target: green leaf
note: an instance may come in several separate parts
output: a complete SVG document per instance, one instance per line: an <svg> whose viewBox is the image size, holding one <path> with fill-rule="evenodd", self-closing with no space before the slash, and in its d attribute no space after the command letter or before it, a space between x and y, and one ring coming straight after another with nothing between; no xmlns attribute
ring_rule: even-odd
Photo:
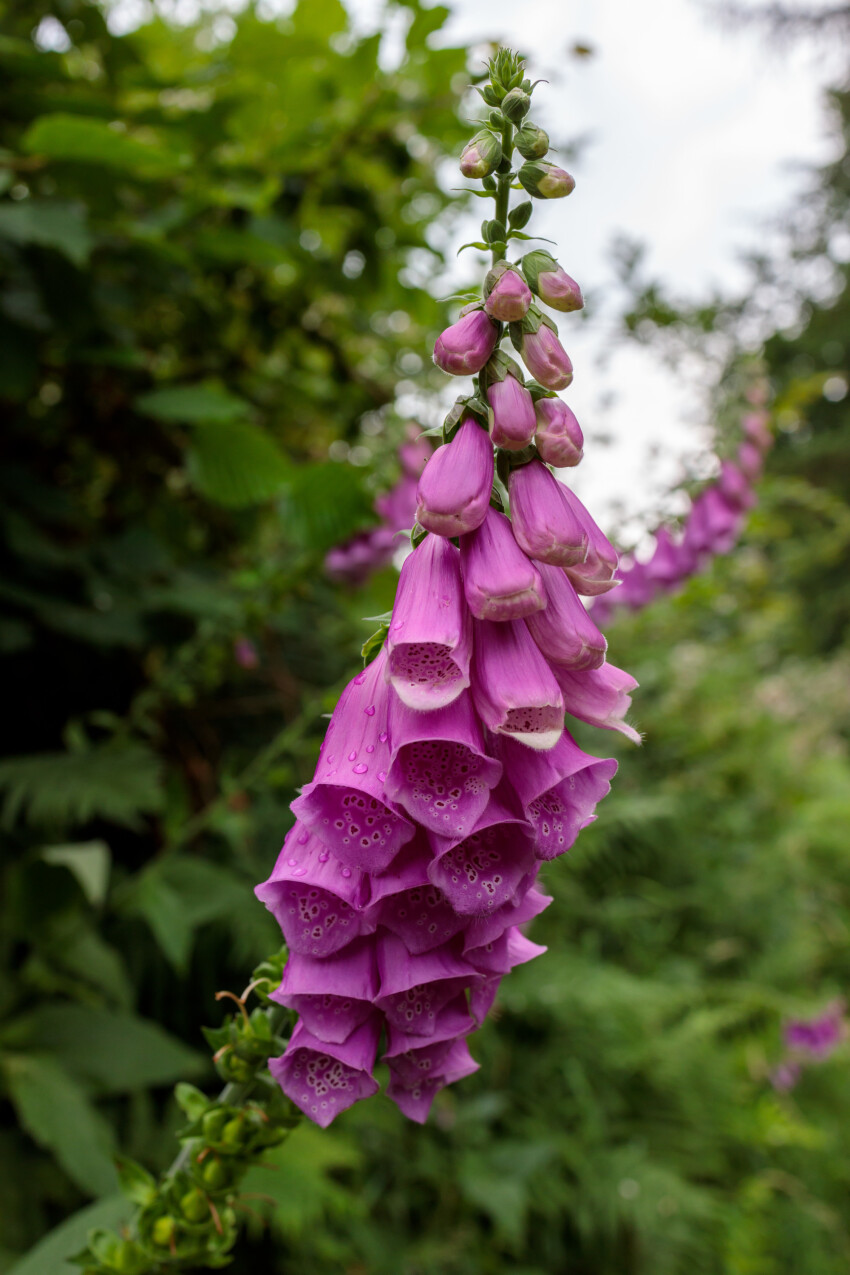
<svg viewBox="0 0 850 1275"><path fill-rule="evenodd" d="M345 8L340 0L300 0L291 17L294 36L315 40L324 46L331 35L345 30L348 24L348 16Z"/></svg>
<svg viewBox="0 0 850 1275"><path fill-rule="evenodd" d="M49 863L66 866L76 878L90 902L96 906L102 903L106 896L109 878L111 857L108 845L102 839L83 843L51 846L45 848L42 852L42 858Z"/></svg>
<svg viewBox="0 0 850 1275"><path fill-rule="evenodd" d="M201 1075L207 1065L205 1059L154 1023L129 1013L104 1010L78 1004L59 1003L44 1005L10 1022L2 1032L3 1043L14 1049L27 1048L52 1051L63 1066L76 1077L92 1084L102 1093L123 1093L154 1086L171 1084L187 1075Z"/></svg>
<svg viewBox="0 0 850 1275"><path fill-rule="evenodd" d="M107 744L80 752L50 753L8 759L0 763L0 791L5 791L2 818L5 827L11 827L19 817L36 826L84 824L96 816L130 828L139 827L139 815L157 812L161 806L160 761L153 752L140 743Z"/></svg>
<svg viewBox="0 0 850 1275"><path fill-rule="evenodd" d="M217 503L234 508L241 508L266 501L280 494L291 473L288 462L270 435L250 424L210 424L197 432L187 453L187 466L190 479L202 493Z"/></svg>
<svg viewBox="0 0 850 1275"><path fill-rule="evenodd" d="M225 388L209 381L188 385L170 385L146 393L134 399L134 406L141 412L162 421L185 424L229 424L247 419L251 411L250 404Z"/></svg>
<svg viewBox="0 0 850 1275"><path fill-rule="evenodd" d="M244 880L217 866L195 858L173 855L154 863L130 883L122 900L122 906L144 917L166 956L177 969L184 969L191 951L195 928L210 921L229 914L237 900L250 893L250 888Z"/></svg>
<svg viewBox="0 0 850 1275"><path fill-rule="evenodd" d="M92 1105L82 1087L51 1057L37 1054L21 1055L8 1054L2 1061L10 1096L22 1125L39 1145L51 1151L64 1170L80 1189L89 1194L100 1195L114 1191L117 1176L112 1161L112 1128ZM80 1048L87 1049L87 1042L80 1041Z"/></svg>
<svg viewBox="0 0 850 1275"><path fill-rule="evenodd" d="M78 1269L68 1261L68 1256L80 1250L87 1242L89 1234L94 1228L117 1228L128 1219L131 1209L129 1202L123 1195L115 1194L106 1197L80 1210L52 1230L8 1271L6 1275L56 1275L67 1270L67 1275Z"/></svg>
<svg viewBox="0 0 850 1275"><path fill-rule="evenodd" d="M172 174L182 165L181 157L158 146L141 142L98 119L63 113L56 113L42 116L33 123L23 138L23 149L28 153L41 155L53 160L89 163L132 172L140 176L163 177Z"/></svg>
<svg viewBox="0 0 850 1275"><path fill-rule="evenodd" d="M362 474L352 466L331 462L303 466L293 471L281 503L281 513L288 539L300 547L323 552L340 543L374 519L371 506L372 496L365 490Z"/></svg>
<svg viewBox="0 0 850 1275"><path fill-rule="evenodd" d="M122 1192L132 1202L142 1207L151 1203L156 1196L157 1186L153 1175L136 1162L125 1156L117 1156L115 1162Z"/></svg>
<svg viewBox="0 0 850 1275"><path fill-rule="evenodd" d="M78 268L87 263L93 244L93 239L88 229L86 207L81 204L30 198L19 203L5 203L0 206L0 236L21 244L52 248L62 253Z"/></svg>
<svg viewBox="0 0 850 1275"><path fill-rule="evenodd" d="M361 1154L351 1142L326 1130L322 1132L305 1121L296 1128L285 1144L264 1153L263 1160L275 1166L275 1173L259 1167L250 1169L244 1180L244 1190L273 1197L275 1204L272 1220L274 1228L285 1236L299 1236L321 1221L327 1212L343 1215L356 1212L361 1206L356 1192L341 1187L331 1175L334 1170L344 1169L356 1171L362 1160Z"/></svg>
<svg viewBox="0 0 850 1275"><path fill-rule="evenodd" d="M194 1121L200 1118L211 1104L211 1099L195 1086L185 1082L179 1082L175 1088L175 1097L177 1102L190 1121Z"/></svg>

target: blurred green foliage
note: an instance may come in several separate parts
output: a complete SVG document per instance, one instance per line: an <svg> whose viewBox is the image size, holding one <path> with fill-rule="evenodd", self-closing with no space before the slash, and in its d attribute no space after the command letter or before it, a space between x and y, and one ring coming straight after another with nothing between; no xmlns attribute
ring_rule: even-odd
<svg viewBox="0 0 850 1275"><path fill-rule="evenodd" d="M447 206L434 165L466 136L456 118L466 55L425 42L446 13L407 2L407 51L398 71L378 68L378 40L351 37L336 2L304 0L285 23L242 14L233 39L217 44L212 18L180 31L159 23L113 38L96 8L64 0L67 53L40 52L30 38L38 8L5 6L0 41L0 388L9 461L2 476L6 760L0 762L5 839L0 996L1 1160L16 1169L0 1199L0 1272L54 1275L95 1226L112 1227L126 1215L111 1157L117 1146L152 1170L170 1162L181 1117L163 1089L178 1080L214 1084L199 1025L217 1021L213 992L243 986L250 968L279 938L252 895L288 825L288 800L311 770L326 712L366 633L357 620L390 605L391 573L352 597L322 581L322 552L368 519L369 480L392 449L391 402L397 377L417 372L443 311L419 286L428 223ZM815 181L785 259L757 262L747 301L681 305L633 274L629 329L664 354L722 333L726 365L714 405L720 450L733 442L741 412L740 337L760 303L763 331L779 288L796 289L802 321L763 347L781 431L744 544L677 595L611 627L612 656L642 681L634 716L648 738L641 751L610 741L622 762L614 791L571 855L543 873L556 901L532 930L550 953L506 980L494 1019L472 1044L482 1071L440 1097L425 1129L406 1123L382 1097L357 1106L326 1133L303 1124L245 1180L255 1209L232 1269L296 1275L685 1275L843 1275L850 1263L848 1042L783 1095L770 1085L786 1017L817 1010L850 986L849 770L850 295L839 237L850 207L850 97L833 94L838 156ZM326 460L333 442L375 452L371 466ZM235 644L248 638L257 666L240 667ZM71 1222L16 1259L69 1215Z"/></svg>

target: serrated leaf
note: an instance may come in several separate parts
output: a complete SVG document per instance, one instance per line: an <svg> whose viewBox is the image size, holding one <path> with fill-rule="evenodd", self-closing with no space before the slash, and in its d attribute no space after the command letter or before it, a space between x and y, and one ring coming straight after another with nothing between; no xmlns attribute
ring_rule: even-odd
<svg viewBox="0 0 850 1275"><path fill-rule="evenodd" d="M27 153L41 155L53 160L83 162L133 172L140 176L166 176L176 171L181 165L181 157L157 145L145 143L112 128L104 121L86 116L80 116L64 113L43 115L30 126L23 139L23 148Z"/></svg>
<svg viewBox="0 0 850 1275"><path fill-rule="evenodd" d="M187 469L190 480L203 494L217 503L233 508L240 508L264 502L280 495L292 474L291 467L271 436L258 427L246 422L229 424L210 422L196 432L187 454Z"/></svg>
<svg viewBox="0 0 850 1275"><path fill-rule="evenodd" d="M281 515L288 539L297 546L317 552L324 552L347 539L372 519L372 496L365 490L362 474L352 466L328 462L300 467L293 471L281 501Z"/></svg>
<svg viewBox="0 0 850 1275"><path fill-rule="evenodd" d="M42 858L49 863L67 867L76 878L90 902L94 905L101 904L105 900L109 877L111 858L108 845L102 839L75 844L59 845L46 847L42 852Z"/></svg>
<svg viewBox="0 0 850 1275"><path fill-rule="evenodd" d="M59 1003L44 1005L8 1023L1 1038L7 1047L51 1051L67 1073L97 1087L102 1093L123 1093L154 1086L171 1084L185 1076L202 1074L207 1064L205 1058L149 1020L121 1011L110 1011L77 1004Z"/></svg>
<svg viewBox="0 0 850 1275"><path fill-rule="evenodd" d="M122 1194L114 1194L106 1197L80 1210L52 1230L28 1253L11 1267L6 1275L59 1275L63 1272L72 1275L75 1268L68 1260L70 1254L75 1253L86 1244L91 1231L102 1227L117 1228L127 1219L131 1211L131 1205Z"/></svg>
<svg viewBox="0 0 850 1275"><path fill-rule="evenodd" d="M250 404L224 387L208 382L201 382L196 384L170 385L146 393L134 399L134 406L142 413L163 421L189 425L230 424L248 419L251 412Z"/></svg>
<svg viewBox="0 0 850 1275"><path fill-rule="evenodd" d="M112 1130L108 1123L93 1106L81 1086L50 1055L33 1053L27 1055L7 1054L3 1060L3 1068L10 1096L22 1125L38 1144L51 1152L70 1178L87 1194L99 1195L114 1191L117 1179L112 1160Z"/></svg>
<svg viewBox="0 0 850 1275"><path fill-rule="evenodd" d="M0 206L0 238L4 237L18 244L52 248L66 256L75 266L81 267L87 263L94 241L87 224L87 210L83 204L29 198L19 203L5 203Z"/></svg>
<svg viewBox="0 0 850 1275"><path fill-rule="evenodd" d="M152 751L140 743L108 744L78 752L50 753L6 759L0 763L0 790L5 792L2 820L10 828L19 817L34 825L81 825L96 817L131 828L140 826L139 815L157 812L161 807L160 761Z"/></svg>

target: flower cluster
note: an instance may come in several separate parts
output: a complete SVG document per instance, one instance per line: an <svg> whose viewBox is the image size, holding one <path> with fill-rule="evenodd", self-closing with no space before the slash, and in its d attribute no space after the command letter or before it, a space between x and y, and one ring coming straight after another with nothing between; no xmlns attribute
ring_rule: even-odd
<svg viewBox="0 0 850 1275"><path fill-rule="evenodd" d="M788 1054L771 1072L771 1082L777 1091L788 1091L796 1085L804 1067L827 1059L848 1035L845 1017L846 1006L844 1000L838 999L827 1006L823 1012L810 1019L792 1019L786 1026L784 1032L784 1043Z"/></svg>
<svg viewBox="0 0 850 1275"><path fill-rule="evenodd" d="M533 252L512 265L503 260L512 225L529 220L526 212L506 212L513 177L539 198L569 193L573 179L541 161L510 169L513 146L541 158L546 134L527 123L513 133L527 112L531 87L514 55L499 54L484 94L499 134L483 129L463 152L464 173L495 173L496 217L484 227L495 260L480 298L436 340L435 362L452 375L476 374L472 394L459 399L417 484L414 548L402 566L393 609L375 659L347 685L332 716L313 777L291 806L296 819L270 878L256 892L279 921L291 954L275 999L300 1015L286 1052L270 1066L287 1096L320 1126L377 1088L373 1071L381 1038L390 1078L388 1094L408 1117L423 1122L439 1089L477 1069L466 1039L482 1022L506 973L543 952L520 928L550 904L537 881L541 865L568 851L609 789L617 762L584 753L565 727L565 715L640 739L625 720L635 679L606 661L606 640L580 600L612 588L618 555L577 497L546 465L576 465L584 446L577 420L554 392L570 383L573 368L540 301L566 313L582 305L579 288L547 253ZM505 327L532 380L500 347Z"/></svg>
<svg viewBox="0 0 850 1275"><path fill-rule="evenodd" d="M742 421L743 439L739 447L736 461L722 460L718 479L706 487L693 502L680 535L676 538L666 526L656 530L654 551L646 562L634 561L620 569L621 587L593 605L594 620L604 624L617 606L626 606L633 610L641 609L662 593L672 592L705 566L713 556L728 553L734 546L742 531L748 510L755 504L754 486L761 473L765 454L773 442L768 413L761 406L746 413ZM764 390L759 385L751 392L761 403L764 399Z"/></svg>
<svg viewBox="0 0 850 1275"><path fill-rule="evenodd" d="M330 550L325 557L325 568L330 576L353 585L362 583L373 573L390 562L400 543L399 533L412 528L415 516L417 481L432 451L429 441L422 437L415 425L409 425L404 441L397 451L402 474L396 484L388 491L378 496L374 503L374 509L380 519L380 523Z"/></svg>

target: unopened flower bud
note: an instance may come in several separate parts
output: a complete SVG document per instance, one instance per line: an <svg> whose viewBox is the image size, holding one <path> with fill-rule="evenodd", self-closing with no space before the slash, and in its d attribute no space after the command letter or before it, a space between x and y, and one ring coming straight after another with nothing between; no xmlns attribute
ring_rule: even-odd
<svg viewBox="0 0 850 1275"><path fill-rule="evenodd" d="M509 451L521 451L530 444L536 427L535 409L531 394L516 376L509 374L489 385L485 394L494 415L491 434L494 445Z"/></svg>
<svg viewBox="0 0 850 1275"><path fill-rule="evenodd" d="M493 286L485 303L485 310L492 318L505 322L519 321L526 313L532 300L532 293L525 281L516 270L506 269L499 277Z"/></svg>
<svg viewBox="0 0 850 1275"><path fill-rule="evenodd" d="M190 1222L197 1223L209 1217L209 1209L204 1193L198 1189L192 1189L184 1194L180 1200L180 1208L183 1215Z"/></svg>
<svg viewBox="0 0 850 1275"><path fill-rule="evenodd" d="M561 312L568 312L581 309L584 303L579 285L567 274L553 257L546 250L535 250L524 257L522 263L523 271L533 291L548 305Z"/></svg>
<svg viewBox="0 0 850 1275"><path fill-rule="evenodd" d="M563 401L557 398L540 398L535 405L537 428L535 440L540 456L546 463L558 468L575 466L581 461L583 454L583 434L574 413Z"/></svg>
<svg viewBox="0 0 850 1275"><path fill-rule="evenodd" d="M473 179L483 177L493 172L501 162L502 150L500 139L489 130L485 129L478 132L465 147L461 155L460 170L465 177Z"/></svg>
<svg viewBox="0 0 850 1275"><path fill-rule="evenodd" d="M442 332L435 345L434 361L444 371L452 375L464 375L477 373L488 360L495 346L498 332L496 327L484 310L475 310L463 316L460 320Z"/></svg>
<svg viewBox="0 0 850 1275"><path fill-rule="evenodd" d="M564 170L555 165L539 161L532 161L522 165L518 172L519 181L527 192L536 198L559 198L569 195L575 187L574 178Z"/></svg>
<svg viewBox="0 0 850 1275"><path fill-rule="evenodd" d="M501 109L504 115L514 123L519 123L526 115L530 108L531 97L522 89L518 87L507 93L501 103Z"/></svg>
<svg viewBox="0 0 850 1275"><path fill-rule="evenodd" d="M451 442L435 450L418 483L416 518L422 527L438 536L452 537L473 530L481 524L489 506L494 470L492 447L488 434L468 417L461 425Z"/></svg>
<svg viewBox="0 0 850 1275"><path fill-rule="evenodd" d="M515 146L525 160L542 158L547 152L549 148L549 137L543 129L530 122L526 122L518 132L514 140Z"/></svg>
<svg viewBox="0 0 850 1275"><path fill-rule="evenodd" d="M556 334L547 324L542 323L536 332L523 332L521 340L521 356L532 376L547 389L558 390L566 388L573 380L573 371L570 359L560 343Z"/></svg>

